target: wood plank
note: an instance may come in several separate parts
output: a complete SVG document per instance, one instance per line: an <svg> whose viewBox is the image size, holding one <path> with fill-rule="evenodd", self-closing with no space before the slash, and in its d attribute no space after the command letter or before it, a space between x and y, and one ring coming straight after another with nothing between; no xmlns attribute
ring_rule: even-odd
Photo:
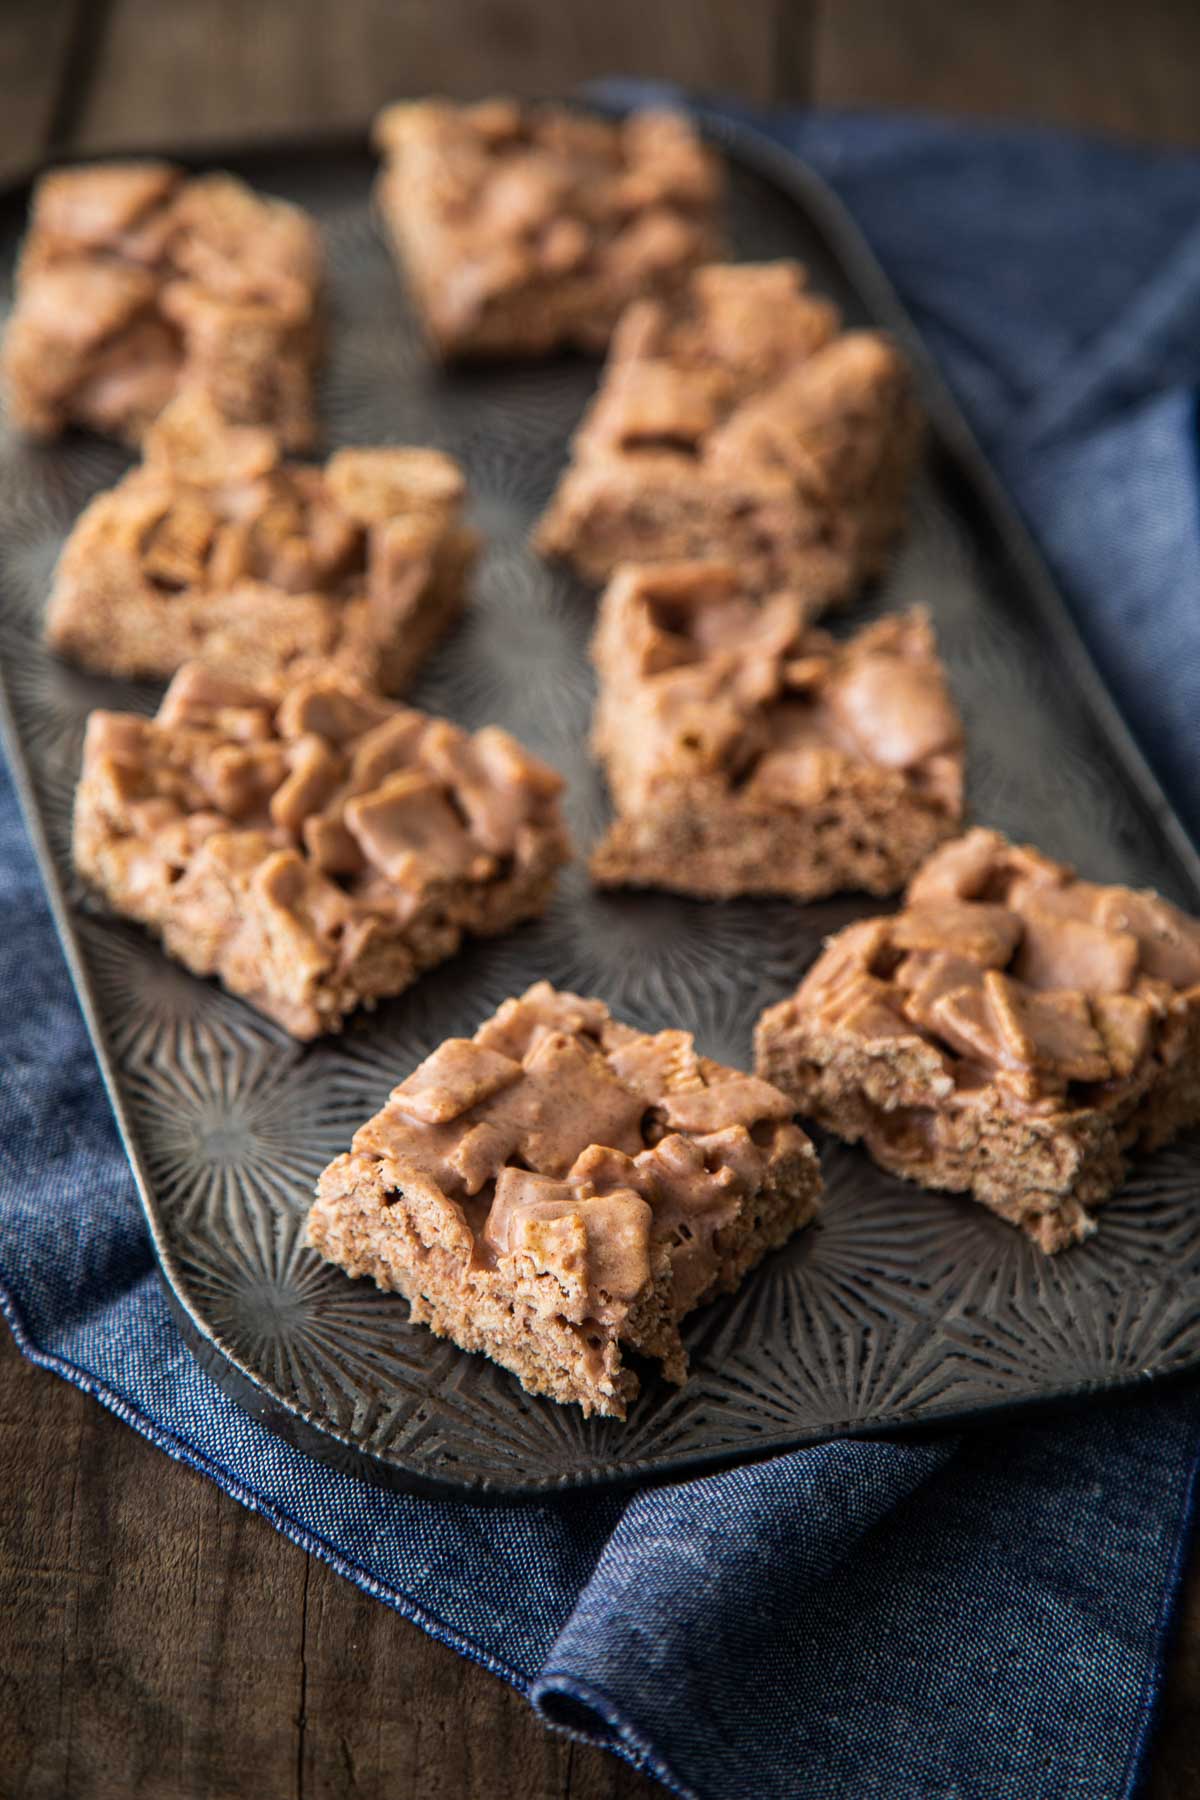
<svg viewBox="0 0 1200 1800"><path fill-rule="evenodd" d="M776 14L771 97L774 103L784 105L806 104L812 101L816 43L822 20L821 0L780 0Z"/></svg>
<svg viewBox="0 0 1200 1800"><path fill-rule="evenodd" d="M201 1477L169 1461L92 1401L21 1360L6 1330L0 1332L4 1480L0 1482L0 1615L17 1623L0 1635L0 1790L31 1800L116 1800L194 1800L195 1795L289 1794L294 1780L305 1558Z"/></svg>
<svg viewBox="0 0 1200 1800"><path fill-rule="evenodd" d="M78 147L101 149L129 143L195 144L237 136L363 125L387 99L435 90L465 97L504 90L525 94L562 92L591 77L619 73L666 78L763 100L771 96L776 56L776 0L741 0L737 8L712 0L690 2L685 28L677 11L635 0L557 0L402 0L385 7L368 0L258 0L250 9L240 0L173 0L168 23L159 0L115 0L76 133Z"/></svg>
<svg viewBox="0 0 1200 1800"><path fill-rule="evenodd" d="M42 157L53 133L73 35L84 0L6 0L0 8L0 173L27 168Z"/></svg>
<svg viewBox="0 0 1200 1800"><path fill-rule="evenodd" d="M1200 7L1183 0L1141 0L1135 7L1118 0L1093 0L1087 8L1069 0L933 0L821 0L813 57L813 95L817 104L890 107L972 117L996 117L1115 132L1160 143L1200 145Z"/></svg>
<svg viewBox="0 0 1200 1800"><path fill-rule="evenodd" d="M1167 1673L1158 1730L1149 1765L1149 1774L1141 1800L1195 1800L1200 1793L1200 1542L1194 1537L1190 1566L1167 1660Z"/></svg>
<svg viewBox="0 0 1200 1800"><path fill-rule="evenodd" d="M35 1800L65 1793L67 1743L59 1725L71 1702L72 1678L68 1656L81 1577L75 1554L74 1519L78 1497L78 1452L87 1405L83 1395L36 1372L22 1361L6 1328L0 1324L0 1617L6 1624L0 1635L0 1767L16 1792Z"/></svg>
<svg viewBox="0 0 1200 1800"><path fill-rule="evenodd" d="M79 1392L26 1364L0 1325L0 1677L0 1792L27 1800L290 1800L390 1800L405 1792L436 1800L651 1800L659 1789L613 1758L547 1733L515 1692L300 1551L202 1477L168 1459Z"/></svg>

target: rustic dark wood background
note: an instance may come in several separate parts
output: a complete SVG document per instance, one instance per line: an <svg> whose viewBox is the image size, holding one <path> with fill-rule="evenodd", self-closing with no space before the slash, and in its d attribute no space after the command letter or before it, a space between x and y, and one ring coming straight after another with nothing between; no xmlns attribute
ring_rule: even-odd
<svg viewBox="0 0 1200 1800"><path fill-rule="evenodd" d="M547 1734L508 1688L357 1591L189 1470L172 1463L80 1393L24 1364L0 1327L0 1796L12 1800L510 1800L629 1800L662 1792L613 1759ZM1200 5L1188 0L695 0L0 0L0 173L62 149L189 144L313 127L361 126L385 99L435 90L468 96L499 90L551 93L605 72L656 75L762 102L881 105L1104 129L1158 143L1200 145ZM1200 1794L1200 1571L1193 1571L1174 1647L1147 1800L1195 1800Z"/></svg>

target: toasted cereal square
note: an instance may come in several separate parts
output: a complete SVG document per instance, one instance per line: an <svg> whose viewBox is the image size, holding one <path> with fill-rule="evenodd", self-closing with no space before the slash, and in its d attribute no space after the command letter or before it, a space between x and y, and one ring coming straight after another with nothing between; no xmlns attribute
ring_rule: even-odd
<svg viewBox="0 0 1200 1800"><path fill-rule="evenodd" d="M45 635L57 651L101 673L138 678L167 678L192 657L256 683L284 685L332 670L385 693L403 691L434 644L459 617L476 548L476 535L461 521L465 483L459 465L439 451L422 448L343 448L320 467L283 460L278 439L264 427L229 425L205 395L193 391L174 400L145 435L143 463L87 506L65 543L48 605Z"/></svg>
<svg viewBox="0 0 1200 1800"><path fill-rule="evenodd" d="M798 593L782 591L762 599L744 592L734 569L716 562L628 567L619 572L602 599L593 653L600 680L592 742L608 777L617 816L592 856L592 876L603 885L657 886L716 899L744 893L780 894L807 901L849 889L884 894L897 890L936 844L956 831L962 812L964 736L927 617L920 611L886 617L839 643L807 622L812 608Z"/></svg>
<svg viewBox="0 0 1200 1800"><path fill-rule="evenodd" d="M314 438L313 377L321 346L322 254L316 224L295 205L258 195L230 174L191 176L167 162L109 162L51 171L37 183L17 276L16 298L0 357L10 416L20 430L49 439L76 425L134 445L177 392L199 390L233 423L268 426L288 449L306 448Z"/></svg>
<svg viewBox="0 0 1200 1800"><path fill-rule="evenodd" d="M512 1371L527 1390L621 1419L639 1387L624 1352L657 1359L669 1380L683 1382L688 1364L678 1325L686 1314L721 1291L732 1291L765 1254L813 1219L821 1180L813 1146L791 1119L791 1102L770 1085L701 1056L683 1031L640 1032L615 1020L600 1001L557 991L543 981L504 1005L469 1039L449 1039L394 1089L388 1101L322 1175L308 1223L308 1242L346 1272L407 1296L413 1320Z"/></svg>
<svg viewBox="0 0 1200 1800"><path fill-rule="evenodd" d="M673 301L647 300L633 304L619 322L597 396L574 439L572 460L535 535L539 550L569 562L586 581L602 586L620 564L711 558L735 563L744 586L758 593L792 586L817 607L845 600L882 569L903 526L921 439L920 418L907 365L888 340L874 331L842 331L835 307L810 292L800 265L784 261L758 265L715 265L697 270Z"/></svg>
<svg viewBox="0 0 1200 1800"><path fill-rule="evenodd" d="M1131 1149L1155 1149L1200 1120L1200 923L1152 892L1090 882L1032 848L1014 846L994 831L977 829L938 850L911 882L900 913L851 925L832 938L794 996L764 1011L757 1029L757 1071L789 1094L799 1110L850 1143L861 1141L883 1167L929 1187L969 1193L1051 1253L1095 1231L1094 1213L1122 1183Z"/></svg>
<svg viewBox="0 0 1200 1800"><path fill-rule="evenodd" d="M444 356L534 357L568 347L602 350L622 309L643 295L671 296L689 270L722 252L718 215L723 185L720 166L681 114L663 110L640 111L617 123L558 107L495 99L471 106L431 100L390 106L378 118L374 134L384 162L376 193L383 224L433 343Z"/></svg>
<svg viewBox="0 0 1200 1800"><path fill-rule="evenodd" d="M468 733L445 721L385 700L333 674L290 687L284 699L193 662L178 672L155 718L95 711L88 722L74 821L75 866L119 912L159 933L168 952L198 975L213 975L300 1039L338 1030L348 1012L403 991L421 972L453 955L466 935L494 936L545 910L569 846L559 807L560 777L498 728Z"/></svg>

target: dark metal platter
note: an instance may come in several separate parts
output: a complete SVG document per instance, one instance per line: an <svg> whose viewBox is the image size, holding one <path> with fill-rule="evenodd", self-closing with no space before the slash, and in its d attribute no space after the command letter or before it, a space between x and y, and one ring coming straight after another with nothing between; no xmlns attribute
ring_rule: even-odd
<svg viewBox="0 0 1200 1800"><path fill-rule="evenodd" d="M699 903L659 894L596 894L575 863L547 920L465 953L335 1039L303 1048L214 986L194 979L85 893L69 866L69 819L84 720L93 705L152 711L157 690L84 676L42 649L39 623L55 557L79 509L128 466L120 450L80 436L41 450L0 434L0 657L5 734L58 925L137 1180L169 1295L191 1346L208 1371L271 1428L332 1464L398 1487L463 1499L532 1497L563 1489L683 1476L833 1436L905 1429L1071 1397L1200 1364L1200 1145L1187 1140L1142 1163L1090 1242L1051 1261L970 1201L926 1194L883 1175L861 1153L826 1144L823 1220L689 1326L693 1376L680 1392L650 1377L627 1423L583 1420L576 1410L525 1395L512 1376L408 1323L405 1302L343 1277L302 1246L303 1223L316 1175L396 1082L445 1035L468 1033L502 999L540 977L603 998L633 1024L692 1028L706 1053L746 1067L757 1012L792 988L825 934L868 909L853 898L801 909L784 902ZM887 583L851 611L845 626L912 601L930 604L969 731L971 814L1074 862L1092 876L1156 886L1190 909L1200 909L1200 862L1132 744L1045 573L892 292L839 205L819 181L751 134L709 121L732 162L732 227L739 257L800 256L850 318L891 328L914 357L935 434L907 542ZM343 143L228 153L218 159L258 187L303 203L324 229L332 279L331 355L321 398L327 445L394 441L438 444L464 461L487 546L469 618L427 666L413 699L472 728L494 720L513 730L567 776L570 821L581 849L598 834L607 802L585 746L592 686L586 651L594 599L527 549L527 531L549 496L598 370L581 360L443 374L428 359L372 220L366 147ZM28 189L0 198L0 293L7 308Z"/></svg>

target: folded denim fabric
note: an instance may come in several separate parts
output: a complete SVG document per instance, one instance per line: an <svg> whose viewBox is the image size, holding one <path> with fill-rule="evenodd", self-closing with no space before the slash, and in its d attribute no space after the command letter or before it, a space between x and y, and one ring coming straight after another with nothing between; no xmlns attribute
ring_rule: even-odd
<svg viewBox="0 0 1200 1800"><path fill-rule="evenodd" d="M1134 1791L1143 1762L1200 1463L1200 1381L1142 1390L1062 1414L961 1434L831 1444L681 1486L527 1507L453 1507L381 1491L306 1459L244 1415L191 1361L168 1314L135 1195L7 782L0 804L0 1297L22 1347L384 1602L511 1682L550 1720L616 1750L679 1793L702 1799L1107 1799ZM1193 829L1200 827L1200 519L1195 388L1200 375L1200 157L1157 155L1045 133L990 131L867 116L806 115L764 122L833 181L868 234L1051 559L1126 714Z"/></svg>

